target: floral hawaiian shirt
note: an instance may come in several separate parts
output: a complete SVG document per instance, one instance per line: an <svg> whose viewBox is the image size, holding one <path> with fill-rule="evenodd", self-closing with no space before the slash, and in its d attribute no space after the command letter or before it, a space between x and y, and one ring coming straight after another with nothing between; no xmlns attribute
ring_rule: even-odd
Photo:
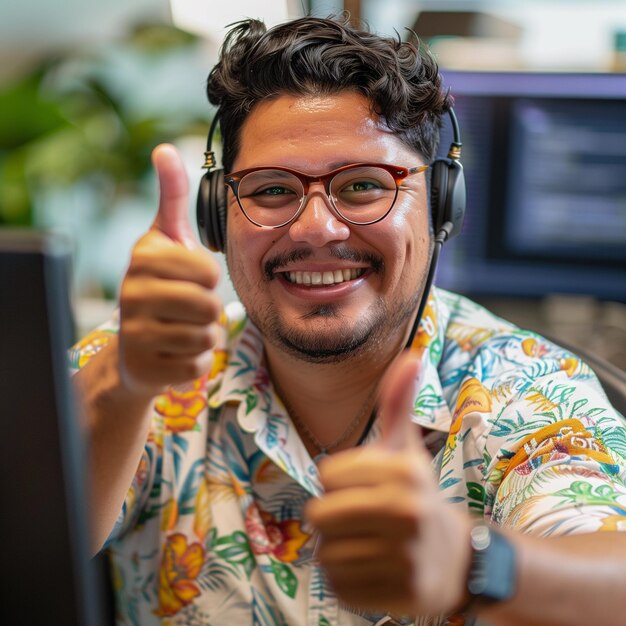
<svg viewBox="0 0 626 626"><path fill-rule="evenodd" d="M262 625L355 626L389 623L383 615L366 615L341 605L314 559L315 537L303 517L304 503L322 492L315 465L273 389L264 361L261 333L245 318L241 305L226 307L212 372L188 385L171 389L155 400L151 428L142 458L107 547L112 564L117 624L140 626ZM412 347L422 358L426 376L414 403L413 421L430 430L427 439L440 489L450 503L500 525L543 536L606 530L626 530L626 422L610 405L591 369L577 358L529 331L522 331L461 296L434 288ZM115 320L86 337L70 353L73 368L78 369L116 333ZM446 620L418 618L415 624L437 624ZM364 445L378 438L376 423Z"/></svg>

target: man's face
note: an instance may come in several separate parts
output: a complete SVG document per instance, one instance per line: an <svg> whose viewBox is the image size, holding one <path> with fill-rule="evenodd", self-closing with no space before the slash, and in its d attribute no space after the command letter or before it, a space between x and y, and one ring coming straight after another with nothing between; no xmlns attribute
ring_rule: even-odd
<svg viewBox="0 0 626 626"><path fill-rule="evenodd" d="M232 192L228 191L227 262L234 286L251 319L273 346L309 361L317 362L334 361L377 348L385 343L401 341L421 297L430 249L425 179L422 173L404 179L393 209L382 221L370 225L356 226L342 221L333 210L321 182L311 185L306 206L297 220L279 229L264 229L254 225L244 216ZM352 91L337 95L319 96L282 96L258 104L245 121L241 133L241 146L232 171L261 166L283 166L311 174L325 173L342 165L362 162L381 163L412 167L422 163L421 158L387 129L378 116L372 113L367 98ZM328 277L333 273L333 284L315 284L319 275ZM300 271L303 282L293 282Z"/></svg>

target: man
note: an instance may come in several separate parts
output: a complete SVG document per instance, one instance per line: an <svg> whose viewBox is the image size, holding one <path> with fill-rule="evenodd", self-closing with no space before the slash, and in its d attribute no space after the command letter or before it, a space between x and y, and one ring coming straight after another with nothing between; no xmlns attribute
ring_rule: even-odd
<svg viewBox="0 0 626 626"><path fill-rule="evenodd" d="M181 161L171 146L160 146L153 155L162 194L154 225L136 245L120 294L120 320L83 340L72 354L77 366L89 363L74 376L85 406L91 440L94 540L98 549L105 541L112 559L120 623L133 624L333 624L442 623L454 613L477 614L495 624L616 624L624 621L626 545L619 532L626 522L626 433L588 368L560 349L493 316L463 298L433 289L410 354L403 353L424 288L432 248L426 165L433 161L441 117L450 106L434 61L411 46L356 30L336 21L303 18L268 31L256 20L239 24L230 32L207 89L221 120L227 189L226 261L244 310L222 307L213 290L219 278L215 259L197 244L187 217L188 187Z"/></svg>

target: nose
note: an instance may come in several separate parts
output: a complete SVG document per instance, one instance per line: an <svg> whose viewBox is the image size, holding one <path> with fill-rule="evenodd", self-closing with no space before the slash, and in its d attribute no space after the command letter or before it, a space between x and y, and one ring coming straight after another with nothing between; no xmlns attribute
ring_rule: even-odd
<svg viewBox="0 0 626 626"><path fill-rule="evenodd" d="M290 225L289 232L290 236L294 242L307 243L314 247L321 247L333 241L343 241L349 238L350 232L349 225L340 220L330 204L330 200L326 194L322 185L318 189L310 190L305 206L296 220Z"/></svg>

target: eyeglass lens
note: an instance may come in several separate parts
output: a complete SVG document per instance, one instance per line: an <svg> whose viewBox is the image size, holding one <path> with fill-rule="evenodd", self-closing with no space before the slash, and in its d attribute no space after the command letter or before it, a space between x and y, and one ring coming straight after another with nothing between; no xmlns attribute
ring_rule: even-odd
<svg viewBox="0 0 626 626"><path fill-rule="evenodd" d="M337 212L348 221L357 224L367 224L378 220L385 216L391 208L397 195L397 185L392 175L385 169L369 166L348 169L337 173L330 182L330 199ZM241 179L238 191L238 199L244 212L253 222L265 226L278 226L289 222L301 207L304 197L304 187L302 181L294 174L280 170L259 170L248 174Z"/></svg>

